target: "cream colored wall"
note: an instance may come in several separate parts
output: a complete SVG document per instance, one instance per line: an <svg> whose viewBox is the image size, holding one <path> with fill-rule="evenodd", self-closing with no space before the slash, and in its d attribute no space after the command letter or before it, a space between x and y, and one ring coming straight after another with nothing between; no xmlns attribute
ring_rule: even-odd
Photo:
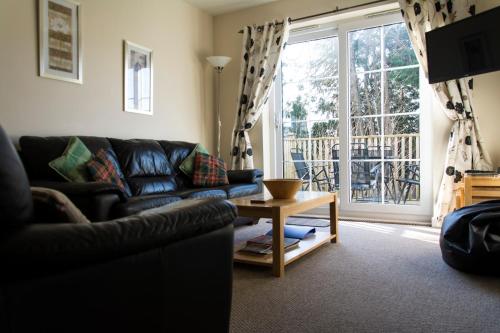
<svg viewBox="0 0 500 333"><path fill-rule="evenodd" d="M35 0L0 0L0 7L0 123L13 138L23 135L93 135L126 138L156 138L202 142L210 148L214 147L213 98L213 70L206 62L205 57L213 54L213 17L179 0L81 0L83 17L83 85L38 77L37 17ZM154 116L149 116L122 112L123 87L123 42L124 38L153 50L154 80Z"/></svg>
<svg viewBox="0 0 500 333"><path fill-rule="evenodd" d="M241 35L236 32L244 25L264 22L264 21L287 16L294 17L299 17L330 10L337 6L341 8L357 4L364 3L368 1L316 0L303 1L299 0L282 0L273 3L215 17L214 26L215 48L216 53L233 57L233 62L225 69L224 74L222 109L223 128L222 135L224 157L229 159L231 133L235 113L240 61L241 43ZM500 145L496 144L499 137L498 126L500 119L500 72L482 75L475 78L475 90L474 94L475 108L483 135L485 147L491 155L495 166L500 166ZM431 124L433 167L433 192L435 198L439 187L443 170L444 160L451 124L441 110L438 103L432 102ZM254 148L255 166L263 167L262 130L261 121L255 127L251 132ZM478 4L478 12L500 5L500 0L480 0Z"/></svg>

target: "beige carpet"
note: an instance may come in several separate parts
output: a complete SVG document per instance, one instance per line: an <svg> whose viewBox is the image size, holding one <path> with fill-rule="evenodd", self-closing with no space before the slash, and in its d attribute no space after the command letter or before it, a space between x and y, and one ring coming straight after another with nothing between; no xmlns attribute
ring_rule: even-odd
<svg viewBox="0 0 500 333"><path fill-rule="evenodd" d="M272 278L269 269L245 265L236 265L234 272L233 300L231 332L409 332L500 332L500 278L467 275L449 267L441 260L438 242L439 230L427 227L347 222L340 222L340 243L328 245L288 266L284 278ZM236 241L259 235L272 227L261 220L258 225L236 228Z"/></svg>

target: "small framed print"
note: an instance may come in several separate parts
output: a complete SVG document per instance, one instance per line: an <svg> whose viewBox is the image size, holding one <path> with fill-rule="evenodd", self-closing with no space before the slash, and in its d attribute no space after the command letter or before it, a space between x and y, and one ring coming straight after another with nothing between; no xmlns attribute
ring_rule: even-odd
<svg viewBox="0 0 500 333"><path fill-rule="evenodd" d="M152 50L128 41L124 41L124 111L144 114L153 115L153 75Z"/></svg>
<svg viewBox="0 0 500 333"><path fill-rule="evenodd" d="M39 76L44 77L82 84L82 48L81 25L81 4L70 0L39 0L38 4L39 16Z"/></svg>

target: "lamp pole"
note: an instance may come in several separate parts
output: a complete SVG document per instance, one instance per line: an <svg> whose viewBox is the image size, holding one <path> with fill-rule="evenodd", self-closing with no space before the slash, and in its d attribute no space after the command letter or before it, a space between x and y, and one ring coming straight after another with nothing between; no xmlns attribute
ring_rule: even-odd
<svg viewBox="0 0 500 333"><path fill-rule="evenodd" d="M221 75L225 65L226 65L231 61L231 57L221 56L212 56L207 58L207 60L214 68L217 74L216 82L217 96L216 106L217 138L217 157L220 158L221 136L221 128L222 126L220 110L221 98Z"/></svg>
<svg viewBox="0 0 500 333"><path fill-rule="evenodd" d="M221 88L220 90L221 84L221 75L223 68L224 67L217 66L219 67L215 67L215 69L217 73L217 81L216 85L217 93L216 114L217 120L217 158L220 158L221 135L221 127L222 125L220 113L221 93Z"/></svg>

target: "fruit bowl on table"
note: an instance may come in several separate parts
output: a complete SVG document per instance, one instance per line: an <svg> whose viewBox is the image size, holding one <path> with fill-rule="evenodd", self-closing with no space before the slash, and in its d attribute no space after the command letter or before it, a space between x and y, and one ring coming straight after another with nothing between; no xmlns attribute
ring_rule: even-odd
<svg viewBox="0 0 500 333"><path fill-rule="evenodd" d="M299 179L270 179L262 181L274 199L291 199L295 198L296 193L299 191L302 185L302 181Z"/></svg>

